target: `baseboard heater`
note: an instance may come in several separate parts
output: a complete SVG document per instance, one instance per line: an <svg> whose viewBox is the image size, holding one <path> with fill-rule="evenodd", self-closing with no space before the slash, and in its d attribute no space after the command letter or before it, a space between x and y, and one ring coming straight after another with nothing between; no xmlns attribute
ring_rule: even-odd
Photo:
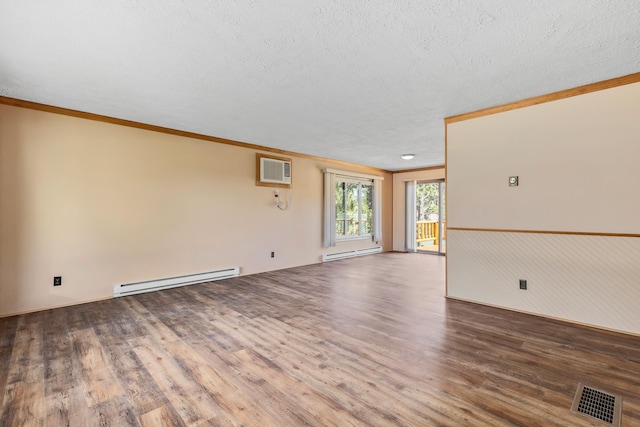
<svg viewBox="0 0 640 427"><path fill-rule="evenodd" d="M382 247L373 247L375 248L370 248L354 250L347 251L328 254L324 254L322 257L322 261L325 262L341 259L350 258L360 256L368 255L382 252Z"/></svg>
<svg viewBox="0 0 640 427"><path fill-rule="evenodd" d="M181 276L140 282L125 284L114 285L114 289L113 293L114 297L118 297L149 292L183 286L235 277L239 276L239 267L231 268L208 272Z"/></svg>

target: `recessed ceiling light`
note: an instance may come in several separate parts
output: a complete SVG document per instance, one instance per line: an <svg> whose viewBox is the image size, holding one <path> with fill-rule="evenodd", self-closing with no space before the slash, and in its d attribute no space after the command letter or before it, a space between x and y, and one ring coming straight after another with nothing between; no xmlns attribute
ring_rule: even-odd
<svg viewBox="0 0 640 427"><path fill-rule="evenodd" d="M416 156L413 154L403 154L402 153L401 158L405 160L410 160L414 158Z"/></svg>

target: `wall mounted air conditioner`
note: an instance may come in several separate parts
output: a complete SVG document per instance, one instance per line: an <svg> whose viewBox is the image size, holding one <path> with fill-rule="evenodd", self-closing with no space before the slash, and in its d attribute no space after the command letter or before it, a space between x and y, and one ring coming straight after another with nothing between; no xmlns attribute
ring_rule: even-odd
<svg viewBox="0 0 640 427"><path fill-rule="evenodd" d="M291 161L282 160L266 157L260 157L259 168L260 173L259 176L259 180L261 183L280 184L284 184L286 185L291 184Z"/></svg>

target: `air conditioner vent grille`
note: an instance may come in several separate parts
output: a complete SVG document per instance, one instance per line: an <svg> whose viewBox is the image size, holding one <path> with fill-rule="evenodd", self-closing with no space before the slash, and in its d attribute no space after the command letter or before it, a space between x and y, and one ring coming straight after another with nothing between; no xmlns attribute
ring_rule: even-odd
<svg viewBox="0 0 640 427"><path fill-rule="evenodd" d="M262 157L260 160L260 173L259 178L260 182L266 183L287 184L291 184L291 162L283 160Z"/></svg>

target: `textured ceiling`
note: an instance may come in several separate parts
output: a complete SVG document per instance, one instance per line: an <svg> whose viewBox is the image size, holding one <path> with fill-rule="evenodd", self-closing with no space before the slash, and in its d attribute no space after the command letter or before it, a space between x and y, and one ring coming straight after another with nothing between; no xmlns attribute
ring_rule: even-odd
<svg viewBox="0 0 640 427"><path fill-rule="evenodd" d="M444 117L640 71L640 0L440 0L261 1L161 0L152 1L102 0L0 0L0 95L146 123L393 170L444 164ZM400 160L400 153L416 153L414 161Z"/></svg>

